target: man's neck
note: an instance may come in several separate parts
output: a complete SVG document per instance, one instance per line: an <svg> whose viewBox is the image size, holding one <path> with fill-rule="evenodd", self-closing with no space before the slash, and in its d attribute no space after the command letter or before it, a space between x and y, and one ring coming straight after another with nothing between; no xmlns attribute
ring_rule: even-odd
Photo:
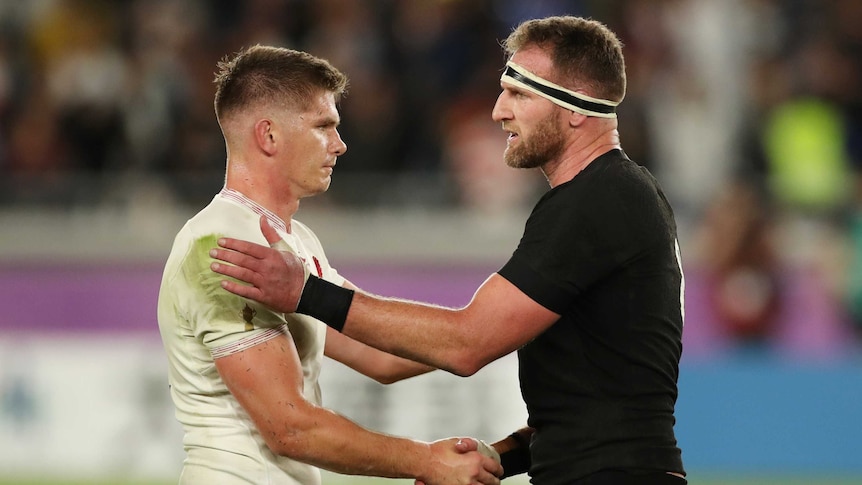
<svg viewBox="0 0 862 485"><path fill-rule="evenodd" d="M269 182L250 177L234 177L229 173L226 179L225 188L235 190L254 202L272 212L282 219L290 232L292 218L299 208L299 199L293 198L286 198L277 193L278 189Z"/></svg>
<svg viewBox="0 0 862 485"><path fill-rule="evenodd" d="M603 133L587 143L578 145L577 140L569 148L558 160L549 162L540 168L552 188L571 180L588 166L593 161L602 155L614 149L621 149L618 132L614 129Z"/></svg>

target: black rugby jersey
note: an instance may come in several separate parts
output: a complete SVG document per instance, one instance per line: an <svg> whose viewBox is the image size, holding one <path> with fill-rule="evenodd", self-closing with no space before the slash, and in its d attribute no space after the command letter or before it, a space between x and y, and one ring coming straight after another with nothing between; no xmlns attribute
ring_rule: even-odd
<svg viewBox="0 0 862 485"><path fill-rule="evenodd" d="M518 351L521 388L528 412L528 424L536 429L531 446L532 465L530 475L535 485L564 484L603 469L656 470L683 473L681 455L673 430L683 322L682 295L683 282L673 212L653 175L627 158L621 150L612 150L593 161L573 179L552 189L540 199L529 218L519 245L499 274L537 302L562 316L554 325Z"/></svg>

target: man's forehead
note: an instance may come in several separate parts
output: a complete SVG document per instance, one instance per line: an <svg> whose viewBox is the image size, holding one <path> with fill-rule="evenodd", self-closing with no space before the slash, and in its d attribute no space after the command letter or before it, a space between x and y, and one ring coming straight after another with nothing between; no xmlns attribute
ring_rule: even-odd
<svg viewBox="0 0 862 485"><path fill-rule="evenodd" d="M534 74L545 79L549 79L553 78L552 74L553 70L553 63L549 55L541 48L534 46L520 49L514 53L510 60L515 63L525 68Z"/></svg>
<svg viewBox="0 0 862 485"><path fill-rule="evenodd" d="M313 115L317 117L334 116L338 116L337 104L335 100L335 95L331 92L321 92L303 101L303 106L300 108L303 114Z"/></svg>

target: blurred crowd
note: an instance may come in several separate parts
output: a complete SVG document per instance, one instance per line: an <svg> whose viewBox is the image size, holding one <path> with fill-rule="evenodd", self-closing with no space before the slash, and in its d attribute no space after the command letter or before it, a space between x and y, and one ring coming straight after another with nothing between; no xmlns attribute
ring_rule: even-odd
<svg viewBox="0 0 862 485"><path fill-rule="evenodd" d="M515 25L526 18L566 13L597 18L617 32L625 44L629 90L619 112L623 147L633 159L651 169L663 184L677 212L692 266L702 272L716 320L735 339L756 343L770 339L794 292L787 285L789 268L815 280L817 289L841 311L835 319L862 330L862 192L858 176L862 163L862 4L855 0L286 0L0 0L0 207L73 207L153 203L201 206L222 186L225 151L212 109L213 74L217 60L246 45L265 43L302 49L330 60L352 79L348 95L341 103L341 133L350 148L338 162L332 188L321 203L355 207L399 206L464 208L492 213L531 205L545 181L507 168L500 161L506 138L490 118L504 61L499 43Z"/></svg>

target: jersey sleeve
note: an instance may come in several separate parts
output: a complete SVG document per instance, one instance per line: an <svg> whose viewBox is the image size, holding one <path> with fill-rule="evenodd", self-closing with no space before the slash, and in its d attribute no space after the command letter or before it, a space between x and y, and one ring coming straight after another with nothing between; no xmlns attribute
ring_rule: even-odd
<svg viewBox="0 0 862 485"><path fill-rule="evenodd" d="M261 342L268 338L272 338L286 331L284 315L269 309L263 305L233 294L222 288L220 282L226 277L211 271L210 264L214 261L209 255L209 250L217 246L218 233L196 237L191 243L190 249L182 265L182 276L187 286L186 301L182 305L188 309L191 327L196 337L212 352L214 357L225 355L226 349L233 349L230 354Z"/></svg>
<svg viewBox="0 0 862 485"><path fill-rule="evenodd" d="M570 301L570 296L563 286L545 277L539 272L532 268L527 258L516 252L510 259L497 273L502 276L539 304L556 313L562 314Z"/></svg>

